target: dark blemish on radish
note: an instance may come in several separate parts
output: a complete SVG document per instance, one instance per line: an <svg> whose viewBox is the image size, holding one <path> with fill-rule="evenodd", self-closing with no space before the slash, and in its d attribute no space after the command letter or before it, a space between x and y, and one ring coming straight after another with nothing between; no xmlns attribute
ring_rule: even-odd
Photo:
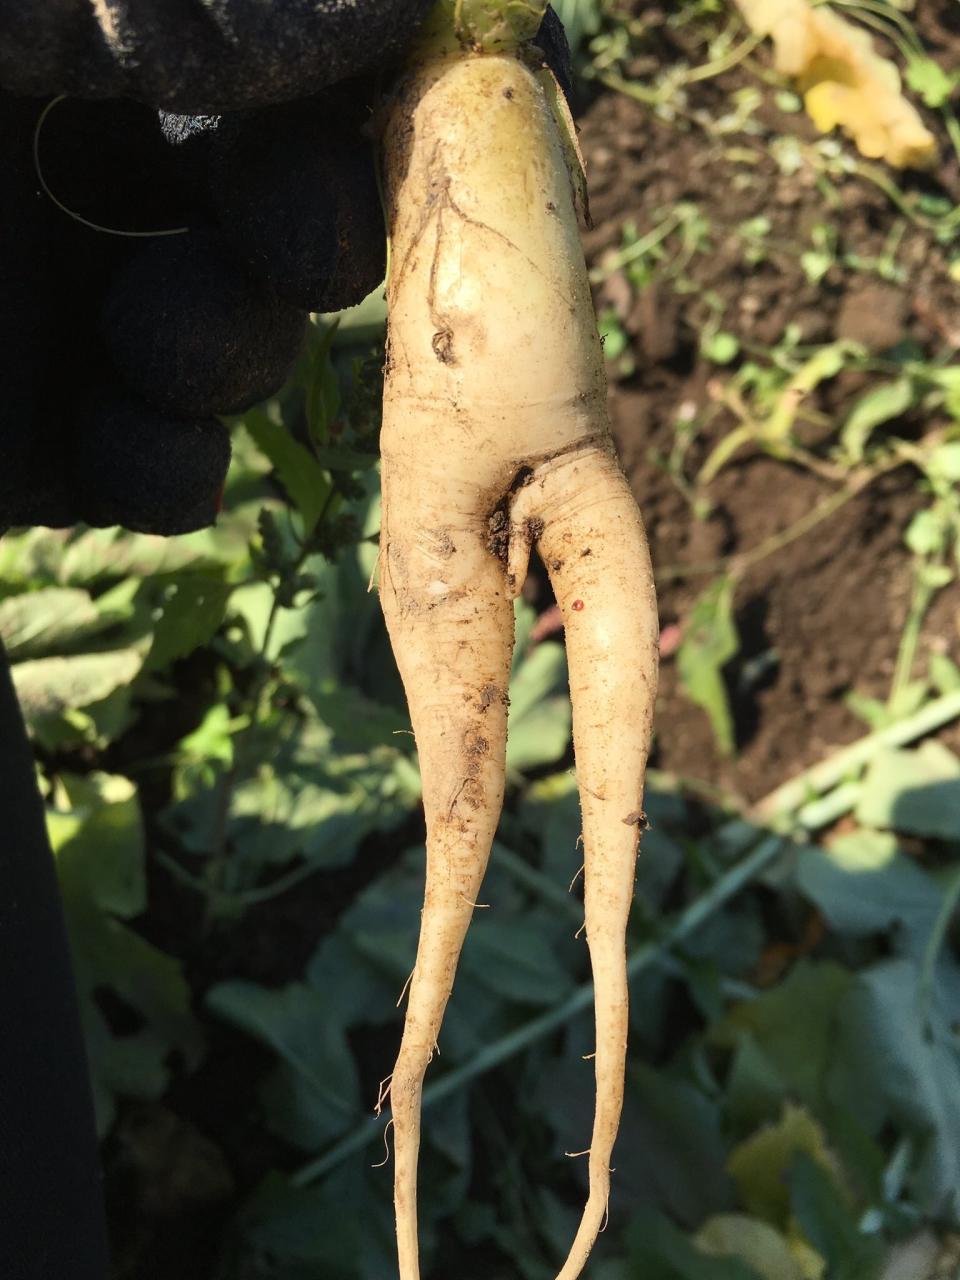
<svg viewBox="0 0 960 1280"><path fill-rule="evenodd" d="M504 706L509 706L509 698L507 692L494 684L487 684L481 689L480 704L481 710L486 710L493 704L498 703Z"/></svg>
<svg viewBox="0 0 960 1280"><path fill-rule="evenodd" d="M505 508L506 500L502 500L498 506L491 514L488 520L488 526L487 549L506 565L508 559L510 530L509 523L509 517Z"/></svg>
<svg viewBox="0 0 960 1280"><path fill-rule="evenodd" d="M514 494L531 482L533 478L533 470L530 466L524 465L519 468L511 481L509 488L509 493Z"/></svg>
<svg viewBox="0 0 960 1280"><path fill-rule="evenodd" d="M447 328L434 333L431 344L437 360L443 364L451 365L456 363L453 351L453 334Z"/></svg>

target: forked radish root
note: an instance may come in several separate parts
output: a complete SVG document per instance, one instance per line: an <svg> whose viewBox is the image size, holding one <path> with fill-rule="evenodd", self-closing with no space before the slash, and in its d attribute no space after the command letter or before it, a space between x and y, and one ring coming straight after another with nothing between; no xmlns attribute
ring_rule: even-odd
<svg viewBox="0 0 960 1280"><path fill-rule="evenodd" d="M420 759L427 830L426 886L419 943L400 1050L390 1084L395 1156L395 1198L400 1280L419 1278L416 1199L421 1093L494 837L503 797L513 606L535 544L550 574L566 630L585 855L585 921L596 990L596 1113L590 1149L588 1203L560 1280L579 1276L606 1213L610 1159L621 1113L627 1030L625 932L632 894L656 680L657 624L652 572L641 518L613 452L607 417L603 361L576 221L569 143L553 104L553 81L535 71L521 41L536 30L543 5L482 3L442 0L393 100L384 135L384 181L392 248L388 287L389 340L383 416L380 590L384 613L408 699Z"/></svg>

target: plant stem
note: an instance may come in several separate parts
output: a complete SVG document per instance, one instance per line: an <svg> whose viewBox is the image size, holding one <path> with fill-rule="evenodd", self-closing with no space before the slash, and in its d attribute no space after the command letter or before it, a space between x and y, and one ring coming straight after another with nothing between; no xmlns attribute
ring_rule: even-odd
<svg viewBox="0 0 960 1280"><path fill-rule="evenodd" d="M919 711L903 720L867 735L783 784L751 808L746 816L749 820L764 823L784 817L797 810L804 802L821 795L849 778L882 751L890 747L899 747L916 740L960 717L960 691L954 691L930 702Z"/></svg>
<svg viewBox="0 0 960 1280"><path fill-rule="evenodd" d="M883 21L888 16L883 10L879 13L875 7L852 0L837 0L842 6L858 12L859 21L875 30L886 39L893 43L905 61L909 61L916 51L900 32L896 31L891 20Z"/></svg>
<svg viewBox="0 0 960 1280"><path fill-rule="evenodd" d="M936 962L945 938L947 930L960 901L960 870L955 870L946 887L941 905L926 945L920 975L917 986L917 1009L922 1027L927 1028L933 995Z"/></svg>
<svg viewBox="0 0 960 1280"><path fill-rule="evenodd" d="M589 273L590 283L600 283L625 265L643 256L658 245L682 224L683 218L675 213L669 216L632 244L618 251Z"/></svg>
<svg viewBox="0 0 960 1280"><path fill-rule="evenodd" d="M922 56L924 49L915 29L908 19L894 7L871 2L871 0L837 0L843 7L868 12L886 20L888 24L894 24L900 28L902 43L898 45L903 56L908 59L912 52Z"/></svg>
<svg viewBox="0 0 960 1280"><path fill-rule="evenodd" d="M317 874L320 869L315 865L307 863L298 866L289 872L265 885L249 889L233 891L212 889L207 882L188 871L170 855L158 850L153 855L160 864L167 868L176 879L191 889L209 900L210 910L215 914L216 904L221 903L241 909L268 901L288 891L300 883Z"/></svg>
<svg viewBox="0 0 960 1280"><path fill-rule="evenodd" d="M763 36L751 33L740 44L723 56L694 68L684 74L682 84L689 84L712 78L734 68L757 48L763 40Z"/></svg>
<svg viewBox="0 0 960 1280"><path fill-rule="evenodd" d="M916 565L910 605L901 635L887 706L892 709L898 706L903 693L910 681L924 618L936 590L925 578L922 572L922 565Z"/></svg>
<svg viewBox="0 0 960 1280"><path fill-rule="evenodd" d="M270 650L281 607L280 594L281 582L274 591L262 639L257 652L257 672L242 702L250 719L247 730L236 738L232 765L219 782L215 830L206 873L206 881L196 881L206 885L208 901L206 907L204 927L208 929L214 920L214 902L226 898L246 906L284 891L286 878L280 883L282 887L267 886L230 893L226 887L230 858L226 847L228 834L230 805L234 789L243 775L242 763L245 741L253 735L269 711L271 677L273 673ZM310 537L298 542L297 554L288 571L291 578L301 573L308 558L317 550ZM322 529L338 494L336 478L333 477L316 522L315 531ZM292 874L296 879L303 878L304 868L298 868Z"/></svg>
<svg viewBox="0 0 960 1280"><path fill-rule="evenodd" d="M684 565L668 565L656 571L657 583L686 577L725 573L738 577L747 569L807 533L838 510L849 500L857 496L871 483L880 476L902 464L903 459L896 457L854 475L846 486L828 495L806 514L785 529L770 536L746 551L713 561Z"/></svg>
<svg viewBox="0 0 960 1280"><path fill-rule="evenodd" d="M945 231L952 231L960 221L960 205L956 206L953 211L938 218L932 218L925 215L911 205L907 197L879 166L861 161L853 161L853 171L877 186L906 217L916 225L932 232Z"/></svg>
<svg viewBox="0 0 960 1280"><path fill-rule="evenodd" d="M762 42L763 36L750 34L737 46L724 55L685 72L679 82L670 86L670 92L692 83L701 82L727 72L749 57ZM608 87L649 105L654 106L667 102L669 98L662 88L650 88L637 81L628 81L615 72L607 71L596 74L596 78Z"/></svg>
<svg viewBox="0 0 960 1280"><path fill-rule="evenodd" d="M856 478L842 488L824 498L811 510L783 531L771 535L756 546L740 555L731 556L731 572L738 576L748 568L778 551L809 532L824 520L829 518L851 499L859 495L863 490L879 473L871 473L861 478Z"/></svg>
<svg viewBox="0 0 960 1280"><path fill-rule="evenodd" d="M203 925L204 932L208 932L214 923L215 914L213 908L215 900L224 894L229 862L226 846L230 805L237 776L237 763L235 757L233 762L219 780L216 799L215 822L210 855L206 868L206 877L203 882L206 892L206 898Z"/></svg>
<svg viewBox="0 0 960 1280"><path fill-rule="evenodd" d="M628 81L615 72L604 72L597 75L596 79L607 87L650 106L659 105L663 97L659 91L635 81Z"/></svg>
<svg viewBox="0 0 960 1280"><path fill-rule="evenodd" d="M846 782L819 798L806 803L796 816L796 825L806 831L817 831L831 825L854 808L861 794L861 785L857 782Z"/></svg>
<svg viewBox="0 0 960 1280"><path fill-rule="evenodd" d="M713 449L701 468L694 482L694 490L700 490L707 486L736 452L748 443L761 441L763 437L762 426L752 421L748 421L735 428L722 438Z"/></svg>
<svg viewBox="0 0 960 1280"><path fill-rule="evenodd" d="M947 132L957 157L960 158L960 123L954 110L948 103L942 107Z"/></svg>
<svg viewBox="0 0 960 1280"><path fill-rule="evenodd" d="M503 867L516 881L532 891L544 901L557 907L578 921L582 918L583 906L569 891L565 890L504 845L496 843L492 853L492 863Z"/></svg>
<svg viewBox="0 0 960 1280"><path fill-rule="evenodd" d="M209 929L214 921L214 902L225 895L229 856L226 848L230 805L234 789L241 774L240 762L243 746L242 736L235 742L233 763L220 780L218 790L215 829L210 855L206 870L207 900L204 919L204 930ZM258 655L259 669L251 690L246 697L249 708L250 726L247 732L254 731L262 719L264 694L269 685L270 665L267 657L280 605L276 592L271 601L271 605ZM302 552L296 566L298 572L303 560Z"/></svg>

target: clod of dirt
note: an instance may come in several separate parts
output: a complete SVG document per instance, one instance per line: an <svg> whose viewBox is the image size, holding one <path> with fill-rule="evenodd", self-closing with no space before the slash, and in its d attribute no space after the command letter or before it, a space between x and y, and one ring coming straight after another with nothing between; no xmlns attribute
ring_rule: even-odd
<svg viewBox="0 0 960 1280"><path fill-rule="evenodd" d="M627 330L636 335L639 347L649 364L653 365L665 363L675 356L680 346L679 323L680 308L678 300L671 289L655 282L641 290L626 323Z"/></svg>
<svg viewBox="0 0 960 1280"><path fill-rule="evenodd" d="M862 343L872 351L881 351L893 347L905 337L904 325L907 314L907 300L902 290L882 284L871 282L847 292L840 307L836 323L836 337Z"/></svg>

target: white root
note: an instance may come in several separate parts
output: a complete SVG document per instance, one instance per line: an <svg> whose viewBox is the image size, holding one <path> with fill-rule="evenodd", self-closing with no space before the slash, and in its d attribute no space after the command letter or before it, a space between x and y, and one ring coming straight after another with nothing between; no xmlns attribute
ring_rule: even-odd
<svg viewBox="0 0 960 1280"><path fill-rule="evenodd" d="M522 587L533 544L548 570L565 625L583 825L585 924L596 989L596 1110L589 1152L590 1191L584 1215L559 1280L577 1277L607 1214L611 1154L622 1107L627 1025L625 933L633 889L643 786L656 684L657 624L652 574L642 523L609 441L603 361L580 244L563 142L542 85L516 56L456 52L427 57L401 85L386 129L384 177L392 250L388 295L389 335L382 439L381 600L409 703L420 758L427 832L426 886L420 936L401 1044L390 1087L395 1153L395 1201L400 1280L419 1280L416 1192L421 1093L500 815L504 781L508 684L513 644L513 599Z"/></svg>

